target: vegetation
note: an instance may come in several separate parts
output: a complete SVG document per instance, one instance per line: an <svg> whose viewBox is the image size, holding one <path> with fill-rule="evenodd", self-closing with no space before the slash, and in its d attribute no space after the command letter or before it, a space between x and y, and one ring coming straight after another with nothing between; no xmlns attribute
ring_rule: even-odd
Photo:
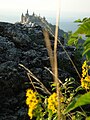
<svg viewBox="0 0 90 120"><path fill-rule="evenodd" d="M68 41L68 45L76 45L74 46L79 45L80 45L79 41L82 37L82 35L85 35L86 39L82 45L84 49L83 50L83 55L82 53L83 56L86 55L86 59L89 60L90 60L90 18L83 18L85 19L81 20L80 19L75 21L75 22L79 22L80 24L79 23L79 28L77 29L75 33L72 34L70 40Z"/></svg>
<svg viewBox="0 0 90 120"><path fill-rule="evenodd" d="M53 57L51 46L50 48L50 41L47 45L47 43L46 41L46 46L49 44L49 46L47 47L50 58L51 65L52 69L52 71L48 70L52 73L54 80L56 79L57 80L52 83L51 82L52 92L51 94L45 87L31 72L31 71L26 68L24 67L26 66L20 65L23 67L28 71L28 76L34 89L35 90L29 89L26 92L26 103L28 106L28 114L30 118L30 119L43 120L81 120L85 119L86 120L90 120L90 112L87 108L89 107L90 110L90 29L90 20L89 18L85 18L82 20L77 20L74 22L78 22L80 23L79 28L75 31L77 32L73 33L68 41L68 45L72 45L76 46L77 49L81 50L82 56L85 60L82 66L82 74L80 78L81 85L79 86L74 78L70 78L65 80L65 83L62 83L58 78L58 76L55 76L55 72L53 68L54 61L53 60L57 57L55 56L56 52L55 52ZM34 78L41 86L41 88L36 87L31 79L32 78ZM40 89L44 89L42 90L47 93L44 97L42 93L42 95L38 93L36 88ZM86 39L83 43L78 41L83 41L82 38L81 34L84 34L86 37ZM49 40L48 33L46 32L43 34L45 35L45 39L47 39ZM82 49L79 48L82 46ZM76 72L78 71L75 68ZM57 107L60 106L60 109ZM55 48L54 48L55 50L57 49ZM57 64L56 67L57 69ZM76 85L77 87L74 86ZM60 117L59 115L60 113ZM57 43L56 44L57 46ZM72 62L73 64L73 61Z"/></svg>

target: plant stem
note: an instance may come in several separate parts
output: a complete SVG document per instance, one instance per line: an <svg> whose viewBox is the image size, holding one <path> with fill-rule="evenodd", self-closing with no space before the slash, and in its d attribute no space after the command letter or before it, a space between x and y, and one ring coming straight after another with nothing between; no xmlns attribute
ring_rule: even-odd
<svg viewBox="0 0 90 120"><path fill-rule="evenodd" d="M57 49L58 35L59 22L60 16L60 5L59 7L60 3L60 0L57 0L57 5L58 3L57 10L56 23L55 36L54 50L54 71L55 79L54 80L56 84L57 100L58 102L58 108L57 112L58 116L58 120L61 120L62 118L61 109L61 105L60 98L62 95L60 89L60 85L58 79L58 71L57 58Z"/></svg>

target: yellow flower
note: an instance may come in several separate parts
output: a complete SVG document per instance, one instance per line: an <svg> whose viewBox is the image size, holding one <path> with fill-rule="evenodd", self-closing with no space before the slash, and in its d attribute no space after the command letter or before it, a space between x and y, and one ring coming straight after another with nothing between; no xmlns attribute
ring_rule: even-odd
<svg viewBox="0 0 90 120"><path fill-rule="evenodd" d="M26 98L26 103L28 106L29 107L28 114L30 117L31 120L33 116L33 111L36 109L39 102L39 99L37 99L37 93L30 89L28 89L26 93L27 99Z"/></svg>
<svg viewBox="0 0 90 120"><path fill-rule="evenodd" d="M88 65L86 61L85 61L82 66L82 75L81 82L81 86L86 89L90 89L90 77L88 73L88 72L90 69L90 65Z"/></svg>
<svg viewBox="0 0 90 120"><path fill-rule="evenodd" d="M57 112L57 105L56 107L57 103L57 95L58 94L54 93L48 98L48 108L50 111L51 109L53 113Z"/></svg>
<svg viewBox="0 0 90 120"><path fill-rule="evenodd" d="M27 89L26 93L26 97L29 97L32 93L33 95L33 90L29 89Z"/></svg>
<svg viewBox="0 0 90 120"><path fill-rule="evenodd" d="M83 69L86 67L87 63L85 60L82 66L82 70Z"/></svg>
<svg viewBox="0 0 90 120"><path fill-rule="evenodd" d="M86 76L85 79L87 82L90 82L90 76Z"/></svg>
<svg viewBox="0 0 90 120"><path fill-rule="evenodd" d="M81 85L84 89L84 82L82 80Z"/></svg>
<svg viewBox="0 0 90 120"><path fill-rule="evenodd" d="M48 98L48 109L52 111L53 113L53 114L57 112L57 108L58 104L57 99L57 95L58 94L54 93ZM59 100L62 102L63 102L64 98L63 97Z"/></svg>
<svg viewBox="0 0 90 120"><path fill-rule="evenodd" d="M28 115L30 118L31 120L33 116L32 111L30 108L28 111Z"/></svg>

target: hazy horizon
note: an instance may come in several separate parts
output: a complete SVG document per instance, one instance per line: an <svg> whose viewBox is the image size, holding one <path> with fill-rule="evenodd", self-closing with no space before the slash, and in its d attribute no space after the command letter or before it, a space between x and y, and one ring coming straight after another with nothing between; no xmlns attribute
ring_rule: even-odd
<svg viewBox="0 0 90 120"><path fill-rule="evenodd" d="M23 13L25 14L28 8L30 16L34 11L38 16L40 14L42 17L45 16L49 23L50 22L54 24L55 22L56 13L57 9L57 4L60 4L60 23L63 22L74 22L75 20L80 18L81 19L85 17L90 17L90 0L55 0L57 1L49 0L32 0L34 1L30 0L24 0L26 1L18 0L20 1L16 0L15 1L9 0L4 0L0 2L0 21L13 23L21 21L20 20L21 14Z"/></svg>
<svg viewBox="0 0 90 120"><path fill-rule="evenodd" d="M84 17L88 17L90 14L90 0L55 0L57 1L49 0L32 0L34 1L30 0L24 0L26 1L18 0L13 0L15 1L9 0L3 0L1 1L0 2L0 20L6 20L4 19L8 20L10 17L11 15L12 20L13 22L13 18L12 17L18 18L17 20L19 20L19 18L22 13L22 11L25 15L27 9L28 9L30 14L32 14L32 12L35 12L37 14L41 14L41 16L46 16L46 17L50 16L51 17L55 16L56 18L56 13L58 5L59 3L60 5L60 14L61 20L66 19L70 20L75 19L79 17L81 18Z"/></svg>
<svg viewBox="0 0 90 120"><path fill-rule="evenodd" d="M65 31L66 32L70 31L74 32L78 27L76 23L74 23L75 20L79 18L82 19L85 17L89 17L89 13L87 16L79 15L78 17L76 16L77 17L72 17L71 19L67 17L66 18L64 17L60 19L60 21L59 28ZM20 15L15 15L17 16L14 15L10 16L12 15L3 16L1 21L1 19L0 18L0 22L4 22L13 23L20 22L21 17L21 13ZM44 15L42 12L42 14L38 13L37 15L41 14L39 15L41 15L41 17L45 16L47 21L52 24L55 25L56 21L56 16L52 15L51 16L44 13ZM32 15L33 11L32 13L29 12L30 15ZM70 15L69 16L69 17L73 15L72 14ZM27 12L23 12L24 14Z"/></svg>
<svg viewBox="0 0 90 120"><path fill-rule="evenodd" d="M77 19L82 19L86 17L90 17L90 13L89 12L87 13L68 13L62 14L61 12L60 17L60 21L63 22L72 22L76 20ZM19 22L21 18L21 14L23 13L26 14L27 9L21 12L19 12L15 11L17 12L7 13L6 14L4 13L5 14L1 13L0 16L0 21L4 21L13 23L18 22ZM45 19L48 19L52 21L52 19L55 19L56 17L56 16L55 12L51 13L52 12L48 12L48 13L44 11L45 12L40 11L42 12L38 11L35 11L37 12L33 11L30 11L28 8L29 12L30 15L34 14L32 13L35 12L35 14L37 14L39 17L39 14L42 18L43 16L47 18Z"/></svg>

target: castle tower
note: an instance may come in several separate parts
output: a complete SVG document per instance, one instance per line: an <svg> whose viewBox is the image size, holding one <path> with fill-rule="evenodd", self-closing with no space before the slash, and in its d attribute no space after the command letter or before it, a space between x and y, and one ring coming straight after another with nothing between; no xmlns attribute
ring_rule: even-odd
<svg viewBox="0 0 90 120"><path fill-rule="evenodd" d="M46 19L44 16L43 18L44 22Z"/></svg>
<svg viewBox="0 0 90 120"><path fill-rule="evenodd" d="M29 13L27 8L27 11L25 15L25 23L29 23L29 16L30 18Z"/></svg>
<svg viewBox="0 0 90 120"><path fill-rule="evenodd" d="M27 13L29 16L28 10L27 8Z"/></svg>
<svg viewBox="0 0 90 120"><path fill-rule="evenodd" d="M29 16L26 20L26 24L29 24L30 20Z"/></svg>
<svg viewBox="0 0 90 120"><path fill-rule="evenodd" d="M30 16L28 12L28 8L27 11L25 15L24 16L22 12L21 19L21 23L25 24L29 24L30 20Z"/></svg>
<svg viewBox="0 0 90 120"><path fill-rule="evenodd" d="M35 15L34 11L32 15L35 16Z"/></svg>
<svg viewBox="0 0 90 120"><path fill-rule="evenodd" d="M27 20L26 16L24 16L23 19L23 23L25 24Z"/></svg>
<svg viewBox="0 0 90 120"><path fill-rule="evenodd" d="M25 15L27 18L29 15L28 10L27 8L27 13Z"/></svg>
<svg viewBox="0 0 90 120"><path fill-rule="evenodd" d="M22 12L21 19L21 23L25 22L23 20L24 16Z"/></svg>

